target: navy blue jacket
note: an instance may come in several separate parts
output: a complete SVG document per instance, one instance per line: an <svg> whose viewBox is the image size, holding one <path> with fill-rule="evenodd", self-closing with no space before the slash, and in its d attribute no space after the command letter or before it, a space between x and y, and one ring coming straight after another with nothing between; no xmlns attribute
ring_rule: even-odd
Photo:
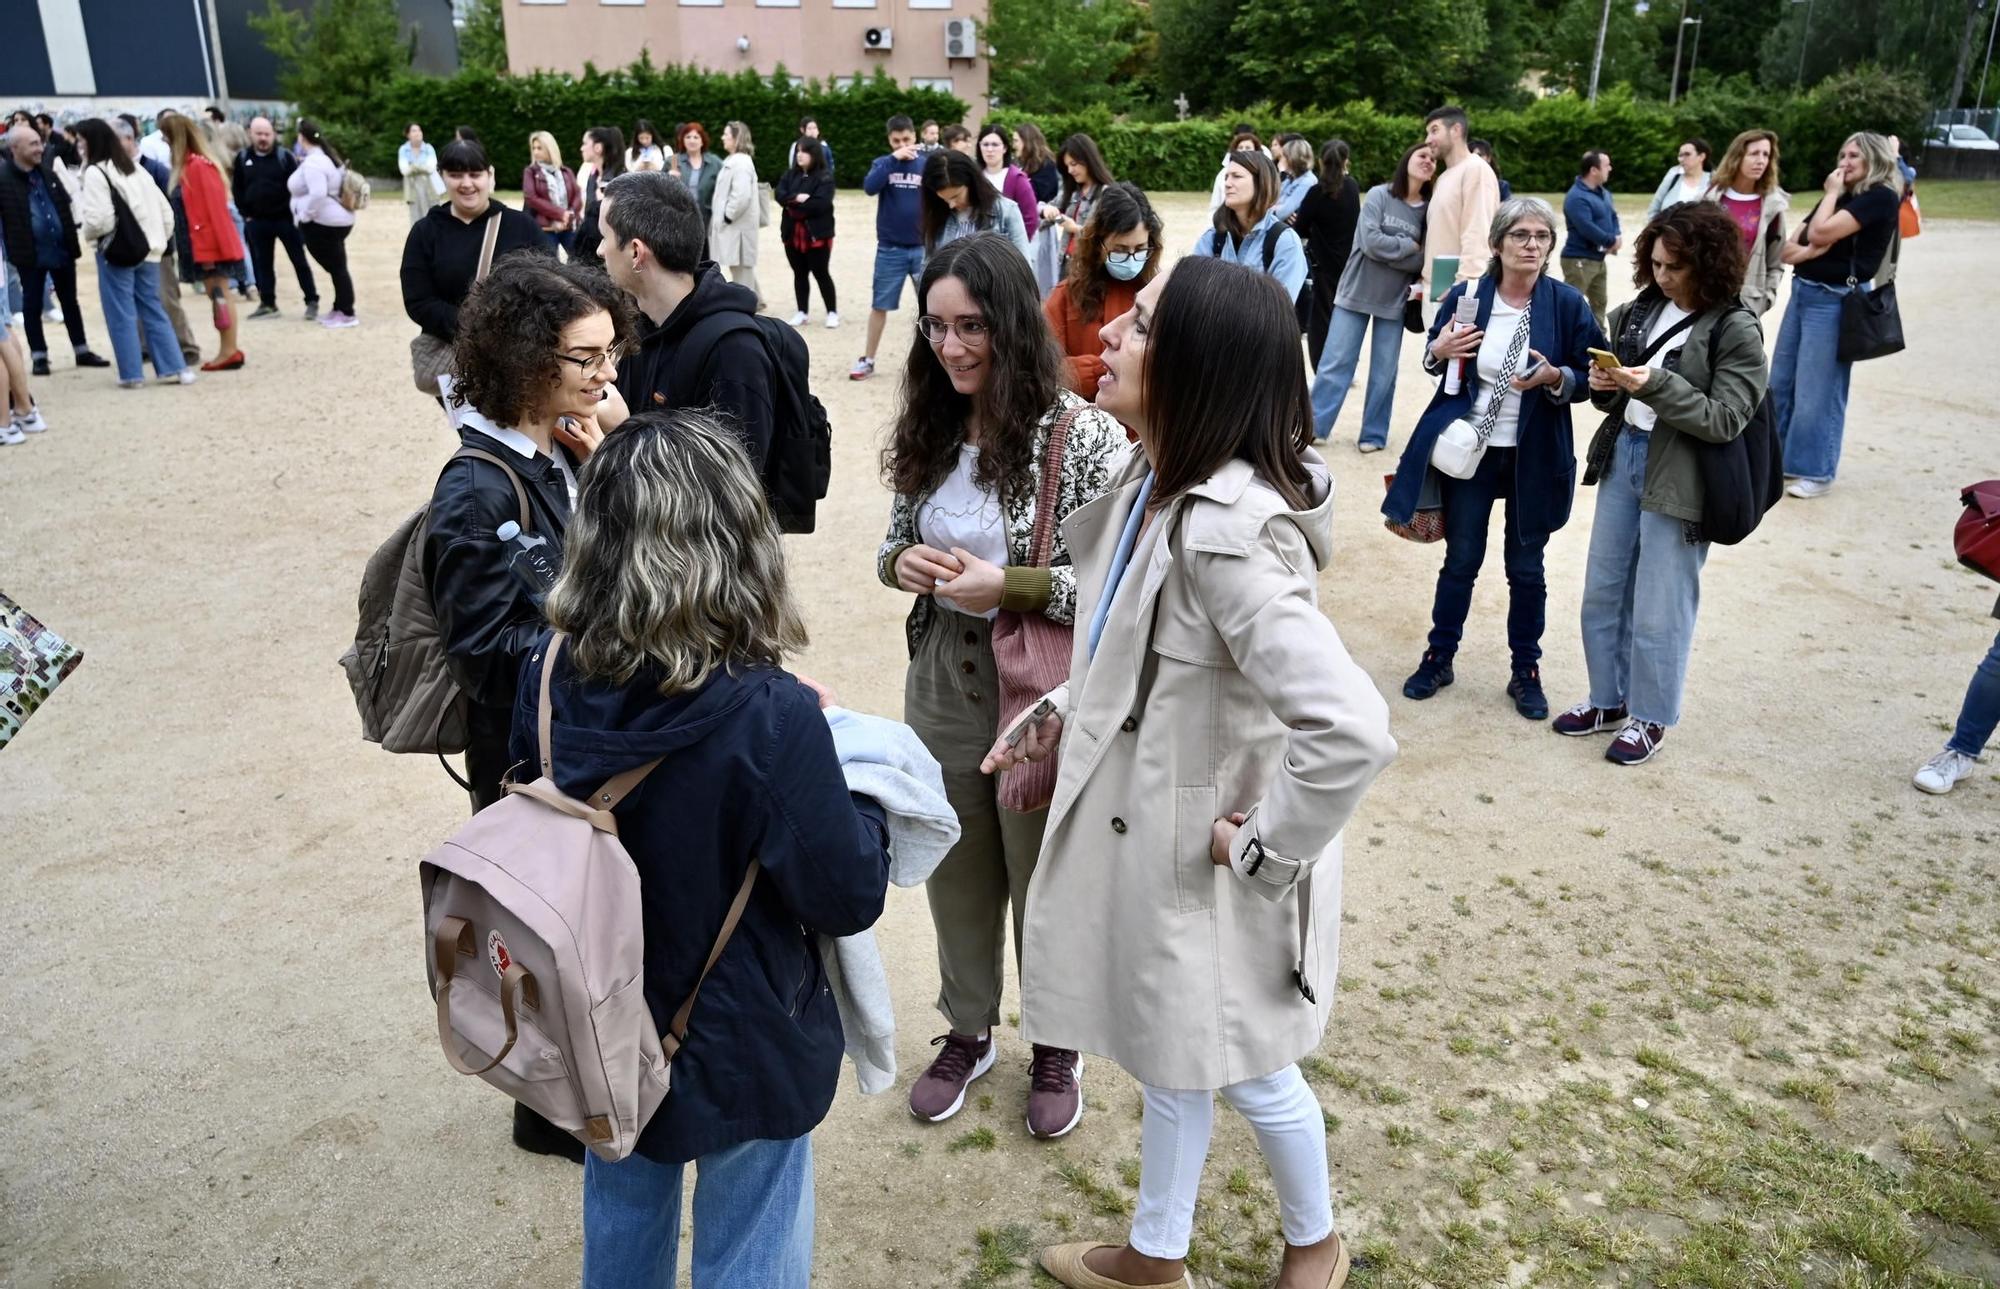
<svg viewBox="0 0 2000 1289"><path fill-rule="evenodd" d="M1589 347L1609 348L1582 293L1544 274L1532 293L1529 347L1563 370L1569 383L1568 398L1559 402L1542 387L1523 395L1515 463L1515 495L1510 511L1523 536L1542 536L1560 529L1569 518L1575 487L1576 465L1571 405L1588 399ZM1457 395L1445 394L1441 369L1437 390L1409 440L1380 511L1392 522L1408 523L1419 506L1434 444L1445 426L1472 413L1474 383L1466 382ZM1488 326L1498 281L1490 274L1470 284L1458 284L1440 301L1427 343L1453 318L1458 300L1470 285L1479 299L1478 327Z"/></svg>
<svg viewBox="0 0 2000 1289"><path fill-rule="evenodd" d="M842 1028L817 946L817 935L850 935L872 926L883 911L889 858L883 812L870 800L849 795L827 724L813 694L782 670L758 666L717 673L696 691L666 698L645 670L623 687L578 678L567 648L558 661L551 700L554 777L564 792L584 797L612 775L660 756L661 764L616 809L621 839L642 878L646 1000L662 1033L690 992L753 857L764 867L738 929L700 991L686 1042L673 1062L670 1092L638 1141L637 1152L660 1162L685 1162L752 1139L786 1140L810 1133L824 1118L837 1088L843 1054ZM535 710L548 636L544 634L522 670L511 743L515 759L536 758Z"/></svg>
<svg viewBox="0 0 2000 1289"><path fill-rule="evenodd" d="M1621 225L1610 194L1602 187L1593 189L1580 177L1574 181L1563 202L1563 214L1568 231L1561 253L1563 257L1604 260L1609 248L1621 236Z"/></svg>

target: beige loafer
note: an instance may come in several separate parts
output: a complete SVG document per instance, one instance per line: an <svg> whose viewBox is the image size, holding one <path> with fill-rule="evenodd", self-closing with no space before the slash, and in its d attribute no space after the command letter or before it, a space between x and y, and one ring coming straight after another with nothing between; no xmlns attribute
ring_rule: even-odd
<svg viewBox="0 0 2000 1289"><path fill-rule="evenodd" d="M1336 1235L1337 1245L1337 1257L1336 1264L1329 1279L1326 1289L1342 1289L1347 1281L1351 1267L1351 1260L1344 1240Z"/></svg>
<svg viewBox="0 0 2000 1289"><path fill-rule="evenodd" d="M1048 1247L1040 1254L1040 1264L1046 1272L1070 1289L1189 1289L1189 1283L1185 1275L1171 1282L1141 1285L1112 1279L1090 1270L1084 1263L1085 1256L1096 1249L1118 1247L1102 1243L1083 1242ZM1344 1279L1346 1265L1344 1252L1340 1279Z"/></svg>

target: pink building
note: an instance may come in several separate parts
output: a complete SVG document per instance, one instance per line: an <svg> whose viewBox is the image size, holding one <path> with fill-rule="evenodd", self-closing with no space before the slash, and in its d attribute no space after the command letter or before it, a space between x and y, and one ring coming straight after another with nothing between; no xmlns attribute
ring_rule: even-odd
<svg viewBox="0 0 2000 1289"><path fill-rule="evenodd" d="M604 69L626 66L645 48L656 64L689 63L726 73L750 68L768 74L781 63L790 74L830 81L857 75L870 76L879 66L900 83L947 90L971 105L971 118L982 116L990 82L981 27L985 17L985 0L503 0L511 71L549 70L580 74L587 60Z"/></svg>

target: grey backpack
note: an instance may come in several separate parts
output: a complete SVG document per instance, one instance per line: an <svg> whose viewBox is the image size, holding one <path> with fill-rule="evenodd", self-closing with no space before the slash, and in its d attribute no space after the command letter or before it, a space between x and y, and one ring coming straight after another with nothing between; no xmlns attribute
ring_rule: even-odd
<svg viewBox="0 0 2000 1289"><path fill-rule="evenodd" d="M450 672L423 566L429 502L412 513L368 560L358 598L359 618L354 644L339 658L353 691L364 738L394 752L449 754L464 752L468 742L468 701ZM523 532L535 531L527 494L517 472L502 459L479 449L461 448L451 459L474 458L502 468L514 486ZM446 771L463 786L468 786L446 762Z"/></svg>

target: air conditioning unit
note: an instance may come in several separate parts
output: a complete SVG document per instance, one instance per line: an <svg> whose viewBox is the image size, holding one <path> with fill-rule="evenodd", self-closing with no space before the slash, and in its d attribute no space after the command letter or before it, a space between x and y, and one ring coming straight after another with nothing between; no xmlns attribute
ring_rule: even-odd
<svg viewBox="0 0 2000 1289"><path fill-rule="evenodd" d="M893 48L893 33L890 27L870 27L865 29L863 36L864 49L869 52L887 52Z"/></svg>
<svg viewBox="0 0 2000 1289"><path fill-rule="evenodd" d="M978 56L976 22L968 18L954 18L946 22L944 30L945 52L947 59L974 59Z"/></svg>

